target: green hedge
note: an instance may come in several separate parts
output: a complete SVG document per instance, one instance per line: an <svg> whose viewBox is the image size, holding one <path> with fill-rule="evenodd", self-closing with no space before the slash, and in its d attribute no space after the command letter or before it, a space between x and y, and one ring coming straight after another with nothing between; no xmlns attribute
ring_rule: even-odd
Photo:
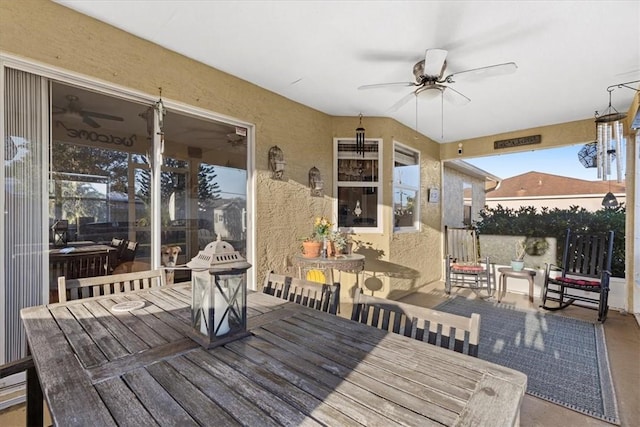
<svg viewBox="0 0 640 427"><path fill-rule="evenodd" d="M577 206L572 206L568 209L548 208L544 207L539 210L532 206L524 206L517 209L505 208L499 205L495 208L486 208L480 213L481 219L473 224L479 234L514 235L524 235L530 237L556 237L558 244L558 265L561 261L567 227L578 232L601 233L614 230L614 248L612 266L612 276L617 277L625 277L625 223L626 207L622 204L614 208L605 208L592 212Z"/></svg>

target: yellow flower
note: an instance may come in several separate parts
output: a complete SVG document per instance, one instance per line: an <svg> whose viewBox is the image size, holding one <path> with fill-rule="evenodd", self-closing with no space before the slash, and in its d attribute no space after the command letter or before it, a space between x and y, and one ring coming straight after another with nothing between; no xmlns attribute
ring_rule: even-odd
<svg viewBox="0 0 640 427"><path fill-rule="evenodd" d="M333 225L327 218L323 217L316 217L314 223L314 229L313 234L317 239L321 239L329 235L333 226Z"/></svg>

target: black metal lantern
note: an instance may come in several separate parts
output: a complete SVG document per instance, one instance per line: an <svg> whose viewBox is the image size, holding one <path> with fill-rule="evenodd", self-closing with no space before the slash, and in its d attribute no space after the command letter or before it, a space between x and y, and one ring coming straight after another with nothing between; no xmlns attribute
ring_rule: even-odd
<svg viewBox="0 0 640 427"><path fill-rule="evenodd" d="M359 127L356 130L356 153L358 154L362 154L364 157L365 149L365 130L362 126L362 114L359 114L360 123Z"/></svg>
<svg viewBox="0 0 640 427"><path fill-rule="evenodd" d="M54 222L51 228L52 232L53 247L66 247L68 243L68 220L58 220Z"/></svg>
<svg viewBox="0 0 640 427"><path fill-rule="evenodd" d="M209 243L198 255L186 265L192 269L192 305L191 310L192 326L195 332L192 338L208 349L250 335L247 331L247 320L246 299L247 295L246 272L251 266L229 243L222 241L219 236L217 241Z"/></svg>

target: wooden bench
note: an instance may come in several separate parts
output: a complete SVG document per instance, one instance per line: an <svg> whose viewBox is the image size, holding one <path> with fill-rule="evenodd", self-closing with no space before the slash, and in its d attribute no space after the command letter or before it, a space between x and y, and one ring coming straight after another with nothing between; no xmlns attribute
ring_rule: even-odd
<svg viewBox="0 0 640 427"><path fill-rule="evenodd" d="M475 313L469 318L413 305L366 295L359 291L355 296L351 319L381 329L396 333L476 357L478 352L480 325L480 315Z"/></svg>
<svg viewBox="0 0 640 427"><path fill-rule="evenodd" d="M339 304L340 284L336 283L332 285L322 284L270 272L267 275L263 287L263 292L274 296L325 312L336 314L338 310Z"/></svg>
<svg viewBox="0 0 640 427"><path fill-rule="evenodd" d="M80 299L103 295L115 294L162 286L165 286L165 276L164 271L159 269L137 272L87 278L67 280L64 276L58 279L59 302L65 302L68 300Z"/></svg>

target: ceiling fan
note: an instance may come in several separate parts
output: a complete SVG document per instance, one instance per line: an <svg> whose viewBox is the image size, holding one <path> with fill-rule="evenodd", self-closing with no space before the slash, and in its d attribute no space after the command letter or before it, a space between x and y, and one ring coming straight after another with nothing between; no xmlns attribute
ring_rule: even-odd
<svg viewBox="0 0 640 427"><path fill-rule="evenodd" d="M120 117L102 113L84 110L82 104L77 96L73 95L67 95L66 98L68 103L66 108L53 106L59 111L54 111L52 115L63 115L66 117L73 119L81 119L86 124L94 128L99 128L100 124L95 121L93 118L117 121L124 121L123 117Z"/></svg>
<svg viewBox="0 0 640 427"><path fill-rule="evenodd" d="M471 101L470 99L449 85L455 82L454 78L462 77L469 78L479 78L512 73L517 70L517 66L514 62L510 62L466 70L445 75L447 65L446 60L448 51L443 49L427 49L425 53L425 59L418 62L413 66L414 82L396 82L365 85L358 87L359 90L398 86L415 87L415 89L390 107L389 111L396 111L405 104L413 97L422 93L441 94L443 98L457 105L463 105Z"/></svg>

